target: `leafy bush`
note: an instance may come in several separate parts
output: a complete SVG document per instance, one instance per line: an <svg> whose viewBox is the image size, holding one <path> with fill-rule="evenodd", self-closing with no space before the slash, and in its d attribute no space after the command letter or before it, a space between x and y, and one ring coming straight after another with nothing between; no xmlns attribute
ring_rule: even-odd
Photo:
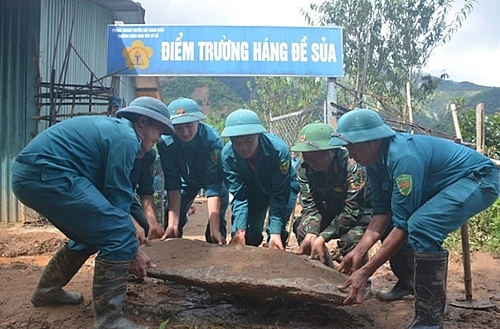
<svg viewBox="0 0 500 329"><path fill-rule="evenodd" d="M485 116L484 120L485 132L485 154L491 158L499 160L500 158L500 115L499 113L491 115ZM461 127L462 133L464 140L476 143L476 123L475 110L473 109L464 113L462 117L461 123Z"/></svg>

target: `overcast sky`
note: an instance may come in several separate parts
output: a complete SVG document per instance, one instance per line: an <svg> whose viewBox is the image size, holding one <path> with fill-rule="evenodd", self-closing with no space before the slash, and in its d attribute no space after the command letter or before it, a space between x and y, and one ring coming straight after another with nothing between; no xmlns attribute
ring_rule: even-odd
<svg viewBox="0 0 500 329"><path fill-rule="evenodd" d="M500 87L500 0L478 0L473 11L463 26L449 43L435 50L430 59L426 72L438 77L444 70L448 73L449 79L457 82L468 81L479 85ZM274 26L307 26L300 14L300 9L309 5L312 0L255 0L249 1L227 0L139 0L146 12L146 24L186 24L209 25ZM463 0L457 1L462 4Z"/></svg>

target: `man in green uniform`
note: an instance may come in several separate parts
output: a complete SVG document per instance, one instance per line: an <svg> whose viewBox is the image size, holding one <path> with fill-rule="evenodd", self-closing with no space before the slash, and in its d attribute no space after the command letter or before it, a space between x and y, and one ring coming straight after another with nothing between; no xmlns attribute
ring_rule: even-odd
<svg viewBox="0 0 500 329"><path fill-rule="evenodd" d="M293 227L300 247L298 253L307 254L312 258L319 258L324 264L329 258L325 252L325 243L333 239L338 239L338 247L341 257L353 249L365 231L371 217L371 198L365 185L366 181L366 174L364 168L350 159L346 149L328 145L334 129L326 123L311 123L300 130L297 141L291 150L302 153L303 162L298 171L298 179L300 186L300 204L302 208L301 215L295 221Z"/></svg>

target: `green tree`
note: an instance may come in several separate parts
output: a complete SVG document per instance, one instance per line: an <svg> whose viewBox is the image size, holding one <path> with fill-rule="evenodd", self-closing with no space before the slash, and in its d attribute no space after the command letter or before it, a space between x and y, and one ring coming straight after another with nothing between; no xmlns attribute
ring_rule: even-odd
<svg viewBox="0 0 500 329"><path fill-rule="evenodd" d="M266 126L269 126L270 117L277 117L277 116L311 108L323 104L326 94L326 79L302 77L298 78L284 77L257 77L254 85L249 82L248 86L250 90L255 96L247 105L248 108L258 113Z"/></svg>
<svg viewBox="0 0 500 329"><path fill-rule="evenodd" d="M213 127L217 130L219 134L221 134L224 128L226 116L224 113L220 115L213 111L211 111L207 116L206 123Z"/></svg>
<svg viewBox="0 0 500 329"><path fill-rule="evenodd" d="M335 25L343 28L345 76L340 82L347 87L339 94L339 99L346 103L340 105L352 108L366 105L383 110L402 119L406 117L407 101L406 92L408 82L412 88L412 107L415 112L422 109L426 101L436 88L439 81L427 75L422 75L422 70L434 49L450 40L454 33L459 29L470 13L476 0L466 0L459 11L452 14L452 6L458 1L452 0L326 0L320 4L311 4L310 9L301 11L310 25ZM455 15L452 23L447 23L451 15Z"/></svg>
<svg viewBox="0 0 500 329"><path fill-rule="evenodd" d="M485 154L489 157L495 159L500 160L500 114L486 115L484 119L485 132L484 130L485 138ZM467 111L462 115L460 123L462 136L465 141L476 143L476 113L475 108Z"/></svg>

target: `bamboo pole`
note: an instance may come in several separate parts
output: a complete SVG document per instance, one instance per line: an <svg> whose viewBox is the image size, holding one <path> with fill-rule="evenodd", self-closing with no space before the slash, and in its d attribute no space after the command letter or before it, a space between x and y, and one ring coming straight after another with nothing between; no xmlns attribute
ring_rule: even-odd
<svg viewBox="0 0 500 329"><path fill-rule="evenodd" d="M484 118L485 114L484 107L484 103L481 103L476 106L476 149L479 153L484 154L485 144L485 133Z"/></svg>
<svg viewBox="0 0 500 329"><path fill-rule="evenodd" d="M461 237L463 257L464 274L464 278L466 301L472 301L472 280L470 254L470 247L468 229L468 221L461 226ZM454 126L458 143L461 144L462 140L461 130L460 129L457 112L455 104L451 104L451 110L453 121Z"/></svg>
<svg viewBox="0 0 500 329"><path fill-rule="evenodd" d="M407 100L408 112L408 118L410 123L412 127L410 131L411 135L412 134L414 133L413 124L413 114L412 105L411 90L411 86L410 82L407 82L406 85Z"/></svg>

